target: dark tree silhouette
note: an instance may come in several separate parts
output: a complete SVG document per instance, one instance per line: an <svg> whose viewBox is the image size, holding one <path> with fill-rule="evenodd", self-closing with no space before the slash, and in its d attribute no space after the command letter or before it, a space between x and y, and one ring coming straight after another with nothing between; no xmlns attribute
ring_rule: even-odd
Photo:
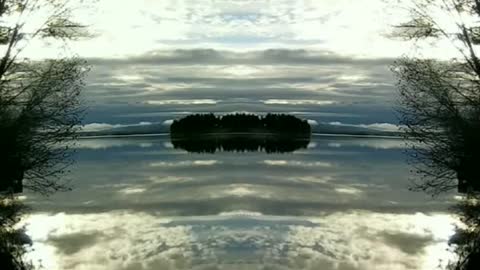
<svg viewBox="0 0 480 270"><path fill-rule="evenodd" d="M0 42L3 54L0 58L0 262L0 269L30 269L31 265L22 261L25 250L22 232L13 227L22 215L22 206L13 194L22 191L24 187L43 194L48 194L68 187L60 181L61 176L71 162L69 146L75 137L76 127L79 123L82 109L78 96L83 85L82 79L87 69L84 62L77 58L63 58L40 61L34 61L25 57L23 51L31 41L42 39L55 39L64 45L67 40L88 37L85 27L71 20L70 1L58 0L0 0ZM72 2L77 5L82 0Z"/></svg>
<svg viewBox="0 0 480 270"><path fill-rule="evenodd" d="M172 137L183 137L195 136L199 134L218 133L267 133L281 135L292 135L304 137L310 137L311 133L311 128L307 121L299 119L294 116L282 114L268 114L264 116L260 116L252 114L232 114L220 116L216 116L213 114L197 114L187 116L179 120L175 120L170 127Z"/></svg>
<svg viewBox="0 0 480 270"><path fill-rule="evenodd" d="M77 58L64 58L41 61L33 61L21 55L29 41L41 38L56 38L64 41L86 35L84 27L70 20L70 10L67 5L68 1L46 0L0 0L0 18L11 18L0 22L0 40L7 47L0 62L0 191L6 191L10 186L13 191L22 191L22 185L37 192L49 193L66 187L58 180L62 173L70 162L68 145L75 136L75 127L79 124L81 108L79 98L80 91L83 85L82 79L86 69L85 62ZM50 10L50 15L43 17L44 21L34 31L25 28L29 16L33 16L42 9Z"/></svg>
<svg viewBox="0 0 480 270"><path fill-rule="evenodd" d="M433 194L438 194L456 188L461 192L475 192L480 191L480 172L476 166L480 151L480 92L477 94L473 91L480 91L480 85L476 86L471 86L465 90L461 77L457 74L468 71L465 66L458 63L441 63L431 60L417 60L398 60L395 72L399 80L400 105L398 109L401 123L404 127L404 136L407 142L411 147L409 152L413 166L422 177L416 184L415 188L423 190Z"/></svg>
<svg viewBox="0 0 480 270"><path fill-rule="evenodd" d="M449 40L461 57L445 61L438 61L430 59L404 57L394 63L393 70L397 76L400 96L398 109L401 123L404 127L405 137L412 147L409 152L416 170L422 177L421 181L416 182L416 188L435 194L458 188L460 192L480 191L479 172L475 167L480 147L479 136L480 138L480 63L477 52L476 44L480 43L480 24L473 19L480 17L480 2L472 0L420 0L416 1L402 1L410 4L411 20L396 27L394 36L412 40L435 38ZM446 27L446 20L458 27L453 30Z"/></svg>
<svg viewBox="0 0 480 270"><path fill-rule="evenodd" d="M480 172L477 168L480 152L480 60L477 53L480 42L480 0L413 0L415 1L399 1L407 4L412 16L410 21L398 26L393 36L415 41L423 39L440 39L447 40L459 54L459 57L444 61L420 58L403 58L396 62L393 69L399 80L398 85L400 97L398 110L401 122L404 126L404 135L411 147L408 152L417 172L422 176L414 187L435 195L456 188L467 195L465 201L457 206L458 213L466 225L466 229L459 229L451 240L459 259L449 265L449 269L463 270L480 268L479 250L480 236L480 206L478 202L480 189Z"/></svg>

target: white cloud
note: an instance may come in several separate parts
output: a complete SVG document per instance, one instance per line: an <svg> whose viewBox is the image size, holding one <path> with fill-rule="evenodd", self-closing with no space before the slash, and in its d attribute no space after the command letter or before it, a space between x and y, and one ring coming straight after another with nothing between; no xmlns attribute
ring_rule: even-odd
<svg viewBox="0 0 480 270"><path fill-rule="evenodd" d="M332 165L331 163L325 162L307 162L303 161L287 160L265 160L261 162L259 162L270 166L281 166L302 167L331 167Z"/></svg>
<svg viewBox="0 0 480 270"><path fill-rule="evenodd" d="M143 193L147 190L144 188L137 188L133 187L130 187L123 189L119 191L121 193L127 195L134 194L138 194Z"/></svg>
<svg viewBox="0 0 480 270"><path fill-rule="evenodd" d="M405 149L406 147L405 141L401 139L377 139L379 138L371 139L364 139L356 138L355 140L351 140L341 141L333 143L329 143L328 146L334 148L354 146L362 147L366 147L376 149ZM422 147L419 144L418 147Z"/></svg>
<svg viewBox="0 0 480 270"><path fill-rule="evenodd" d="M313 120L309 119L308 121L307 119L308 124L312 126L317 126L318 124L319 123L315 120Z"/></svg>
<svg viewBox="0 0 480 270"><path fill-rule="evenodd" d="M330 125L343 126L355 127L368 128L383 131L389 131L396 132L400 131L400 126L394 124L388 123L383 123L363 124L347 124L339 122L331 122L329 123Z"/></svg>
<svg viewBox="0 0 480 270"><path fill-rule="evenodd" d="M124 127L124 125L116 124L116 125L104 123L90 123L92 124L88 124L84 125L81 127L82 131L88 132L95 131L99 131L108 130L114 128L120 127Z"/></svg>
<svg viewBox="0 0 480 270"><path fill-rule="evenodd" d="M106 139L93 139L83 138L76 141L72 146L75 149L85 149L98 150L102 149L103 150L115 147L136 146L144 148L148 148L153 146L153 144L148 142L139 142L134 140L124 139L114 139L110 138Z"/></svg>
<svg viewBox="0 0 480 270"><path fill-rule="evenodd" d="M362 191L358 189L349 187L341 187L339 188L335 188L335 191L339 193L354 195L360 194Z"/></svg>
<svg viewBox="0 0 480 270"><path fill-rule="evenodd" d="M266 104L281 105L331 105L336 103L335 101L323 100L298 100L292 99L288 100L284 99L269 99L262 101Z"/></svg>
<svg viewBox="0 0 480 270"><path fill-rule="evenodd" d="M234 210L236 211L222 212L217 215L221 216L244 217L258 217L263 215L263 214L259 212L255 212L243 210Z"/></svg>
<svg viewBox="0 0 480 270"><path fill-rule="evenodd" d="M168 126L169 126L175 121L172 119L167 119L169 120L165 120L162 124ZM172 145L168 145L168 148L173 148L173 147L174 146ZM169 147L171 146L172 146L172 147Z"/></svg>
<svg viewBox="0 0 480 270"><path fill-rule="evenodd" d="M132 127L139 126L145 126L153 124L150 122L141 122L137 124L118 124L98 123L92 123L83 125L80 127L82 132L87 132L104 131L116 128Z"/></svg>
<svg viewBox="0 0 480 270"><path fill-rule="evenodd" d="M227 195L235 196L240 197L248 196L257 194L258 192L254 189L248 186L242 185L232 185L227 188L224 193Z"/></svg>
<svg viewBox="0 0 480 270"><path fill-rule="evenodd" d="M212 104L216 104L220 101L216 100L210 99L188 99L180 100L176 99L178 100L151 100L145 101L146 104L151 105L189 105Z"/></svg>
<svg viewBox="0 0 480 270"><path fill-rule="evenodd" d="M307 48L333 51L340 54L361 57L399 56L412 51L412 47L401 41L390 39L384 36L391 30L392 26L405 20L406 12L390 1L374 0L338 0L308 1L286 0L271 1L267 0L250 1L210 0L153 1L145 0L141 1L125 0L120 6L116 0L95 1L89 8L76 8L74 15L83 23L90 26L90 30L98 35L92 40L72 42L71 48L83 56L114 57L118 58L141 54L156 49L187 48L211 48L241 51L246 50L272 48ZM28 50L29 54L56 57L59 46L36 41L33 47ZM424 53L433 57L448 54L453 55L455 51L449 43L443 42L436 46L426 43ZM239 68L232 74L248 76L250 71Z"/></svg>
<svg viewBox="0 0 480 270"><path fill-rule="evenodd" d="M168 162L155 162L150 164L151 167L181 167L200 166L212 166L217 164L221 164L223 162L216 160L195 160L193 161L188 161Z"/></svg>

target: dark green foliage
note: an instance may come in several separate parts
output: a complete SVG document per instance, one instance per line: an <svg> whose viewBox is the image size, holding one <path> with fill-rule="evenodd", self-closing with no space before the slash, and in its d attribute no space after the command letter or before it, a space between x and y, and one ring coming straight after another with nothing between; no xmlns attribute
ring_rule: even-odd
<svg viewBox="0 0 480 270"><path fill-rule="evenodd" d="M302 136L310 136L311 132L311 128L306 120L302 120L290 115L278 114L268 114L265 116L259 116L251 114L235 114L220 116L216 116L213 114L196 114L185 117L179 120L175 120L170 127L171 134L175 137L180 136L194 136L198 134L219 133L260 133L283 134L288 134Z"/></svg>

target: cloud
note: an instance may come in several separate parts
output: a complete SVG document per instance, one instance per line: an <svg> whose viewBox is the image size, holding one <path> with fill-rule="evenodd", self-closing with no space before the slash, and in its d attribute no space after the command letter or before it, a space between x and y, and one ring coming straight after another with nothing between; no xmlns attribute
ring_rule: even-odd
<svg viewBox="0 0 480 270"><path fill-rule="evenodd" d="M91 26L93 32L97 34L93 40L73 42L72 48L82 56L119 58L146 53L150 50L180 48L187 50L198 48L207 48L236 51L272 48L312 48L332 51L338 54L371 57L399 56L409 52L410 47L403 42L385 37L386 33L390 32L391 25L399 24L408 14L396 5L379 0L344 0L304 1L300 3L293 0L261 1L232 1L186 0L178 2L164 1L148 1L142 4L134 2L120 5L115 0L102 0L84 9L76 8L74 14L83 24ZM31 50L30 54L55 57L60 45L54 42L47 44L39 42ZM434 56L440 52L451 52L450 46L427 46L423 53ZM206 54L203 59L208 60L210 55ZM368 5L368 9L363 8Z"/></svg>
<svg viewBox="0 0 480 270"><path fill-rule="evenodd" d="M275 49L255 50L240 52L229 50L205 49L178 49L176 50L159 50L146 53L125 58L92 58L88 61L95 65L108 65L115 66L123 64L140 65L193 65L197 66L200 63L207 65L228 65L229 67L241 65L243 69L248 69L250 65L315 65L320 66L339 65L343 65L347 64L355 66L388 65L393 63L394 58L363 58L344 56L330 51L309 49Z"/></svg>
<svg viewBox="0 0 480 270"><path fill-rule="evenodd" d="M175 121L172 119L167 119L169 120L165 120L162 124L168 126L169 126Z"/></svg>
<svg viewBox="0 0 480 270"><path fill-rule="evenodd" d="M405 141L401 139L382 139L378 138L372 139L362 139L358 138L353 140L334 142L328 144L329 147L339 148L342 147L349 147L353 146L360 147L366 147L376 149L405 149L406 147Z"/></svg>
<svg viewBox="0 0 480 270"><path fill-rule="evenodd" d="M335 188L335 191L339 193L354 195L357 195L361 193L361 190L355 188L347 187L338 187L340 188Z"/></svg>
<svg viewBox="0 0 480 270"><path fill-rule="evenodd" d="M315 120L309 120L311 119L307 120L308 124L312 126L317 126L318 124L319 123Z"/></svg>
<svg viewBox="0 0 480 270"><path fill-rule="evenodd" d="M143 141L133 140L130 138L123 139L115 138L102 139L98 138L92 139L85 138L81 138L74 143L71 147L75 149L103 150L104 150L116 147L134 146L142 148L146 148L153 147L154 143L147 141Z"/></svg>
<svg viewBox="0 0 480 270"><path fill-rule="evenodd" d="M281 99L270 99L262 101L266 104L271 104L290 105L331 105L336 103L335 101L321 100L297 100L293 99L289 100Z"/></svg>
<svg viewBox="0 0 480 270"><path fill-rule="evenodd" d="M92 123L83 125L80 127L82 132L87 132L104 131L116 128L134 127L151 125L153 123L149 122L141 122L137 124L118 124L98 123Z"/></svg>
<svg viewBox="0 0 480 270"><path fill-rule="evenodd" d="M333 125L340 126L355 127L368 128L382 131L386 131L399 132L401 127L398 125L393 124L389 123L383 123L363 124L347 124L339 122L331 122L328 124Z"/></svg>
<svg viewBox="0 0 480 270"><path fill-rule="evenodd" d="M397 247L402 251L407 254L420 254L425 251L425 247L431 244L435 243L434 235L430 234L422 235L414 234L403 232L395 232L397 233L389 232L382 232L378 235L383 238L384 238L387 244Z"/></svg>
<svg viewBox="0 0 480 270"><path fill-rule="evenodd" d="M94 231L90 232L79 232L57 236L52 236L47 240L57 248L59 252L65 255L71 256L79 252L84 249L86 249L93 246L101 239L102 235L100 232Z"/></svg>
<svg viewBox="0 0 480 270"><path fill-rule="evenodd" d="M262 163L271 166L278 166L299 167L331 167L332 165L331 163L325 162L309 162L290 160L265 160L260 163Z"/></svg>
<svg viewBox="0 0 480 270"><path fill-rule="evenodd" d="M219 113L231 111L269 112L285 112L322 113L331 117L320 119L311 119L321 122L341 121L347 123L351 121L351 116L366 118L364 122L383 122L396 121L388 104L395 94L392 74L387 66L393 59L371 59L342 56L331 52L306 49L271 49L240 52L213 49L158 50L136 56L121 58L101 58L89 59L93 67L87 78L87 86L83 93L86 99L94 105L84 121L102 123L119 123L118 117L127 118L130 123L143 121L158 122L174 118L181 112L214 112Z"/></svg>
<svg viewBox="0 0 480 270"><path fill-rule="evenodd" d="M226 192L225 190L225 195L235 196L240 197L249 196L257 194L257 191L251 187L243 185L237 186L234 185L227 188Z"/></svg>
<svg viewBox="0 0 480 270"><path fill-rule="evenodd" d="M150 164L151 167L182 167L201 166L213 166L217 164L221 164L223 162L216 160L195 160L193 161L188 161L168 162L155 162Z"/></svg>
<svg viewBox="0 0 480 270"><path fill-rule="evenodd" d="M217 104L218 100L208 99L195 99L187 100L183 99L185 100L151 100L145 101L146 104L151 105L189 105L208 104Z"/></svg>
<svg viewBox="0 0 480 270"><path fill-rule="evenodd" d="M126 195L135 194L140 194L145 192L146 190L145 188L139 187L129 187L124 189L123 189L119 191L121 193Z"/></svg>

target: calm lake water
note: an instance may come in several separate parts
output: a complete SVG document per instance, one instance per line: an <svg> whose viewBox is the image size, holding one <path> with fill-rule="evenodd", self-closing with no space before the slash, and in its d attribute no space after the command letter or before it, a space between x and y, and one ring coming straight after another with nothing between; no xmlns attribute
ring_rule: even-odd
<svg viewBox="0 0 480 270"><path fill-rule="evenodd" d="M392 139L313 136L308 148L289 153L268 154L264 152L217 152L213 154L196 154L173 148L168 136L81 139L78 145L77 161L69 176L74 190L47 198L28 193L24 199L32 208L32 214L23 221L34 243L29 257L49 270L64 269L84 270L185 269L336 269L342 270L363 269L432 269L452 258L448 250L448 239L453 233L455 220L448 214L448 208L456 198L452 195L433 199L424 194L408 191L410 172L402 152L403 144L401 140Z"/></svg>

